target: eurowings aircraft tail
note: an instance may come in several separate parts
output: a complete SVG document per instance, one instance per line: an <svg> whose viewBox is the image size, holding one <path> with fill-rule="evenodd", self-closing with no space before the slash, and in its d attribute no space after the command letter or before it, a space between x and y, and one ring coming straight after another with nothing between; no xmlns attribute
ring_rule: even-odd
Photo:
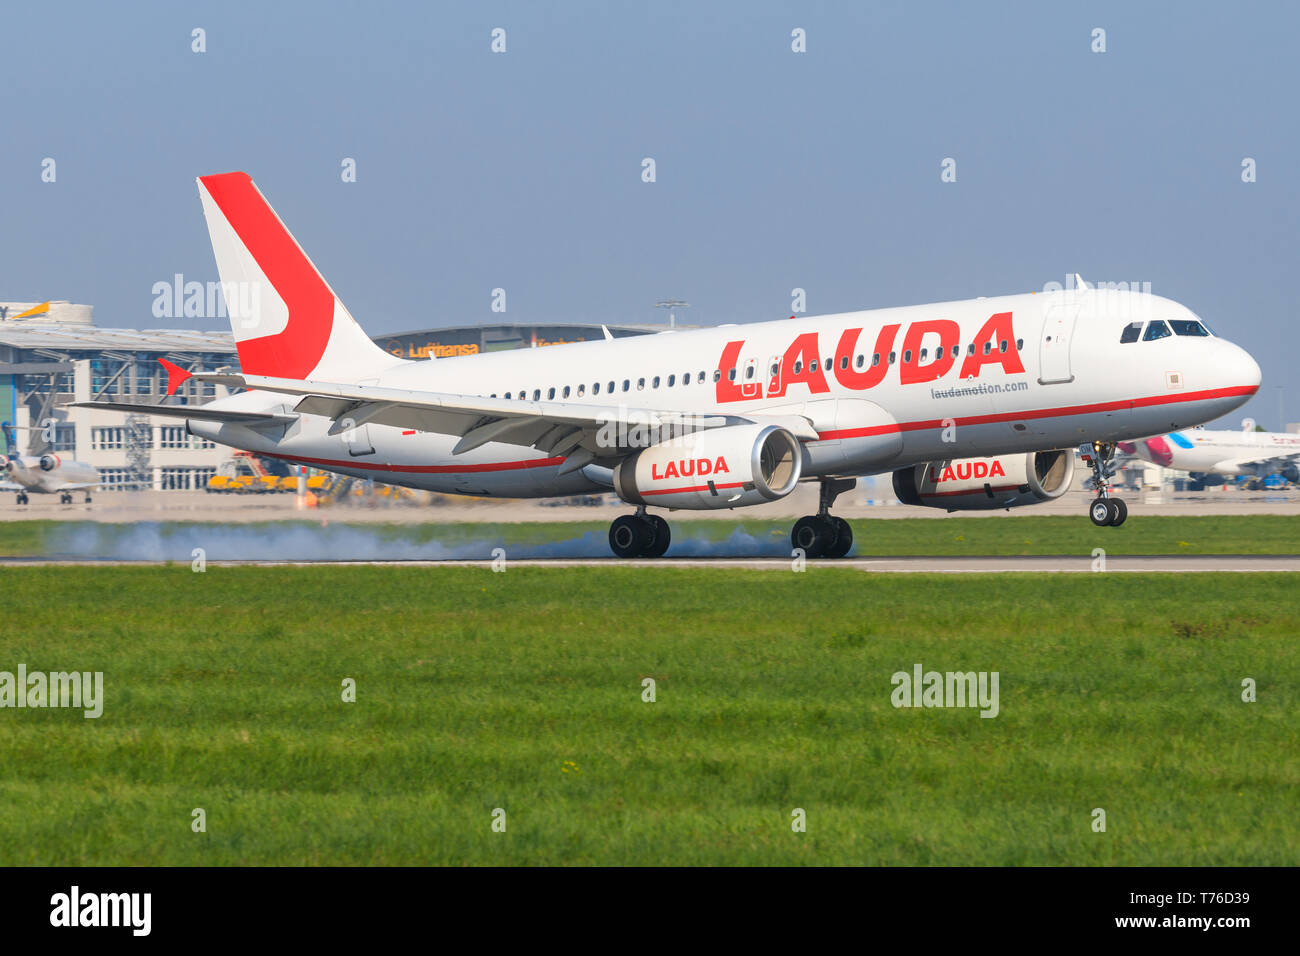
<svg viewBox="0 0 1300 956"><path fill-rule="evenodd" d="M198 178L199 191L242 369L246 373L297 379L313 378L354 384L404 361L383 351L364 333L246 173L232 172Z"/></svg>

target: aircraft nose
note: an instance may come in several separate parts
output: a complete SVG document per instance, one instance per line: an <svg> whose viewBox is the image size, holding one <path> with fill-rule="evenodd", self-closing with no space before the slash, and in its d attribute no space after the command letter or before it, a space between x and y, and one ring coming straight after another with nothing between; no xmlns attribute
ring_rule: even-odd
<svg viewBox="0 0 1300 956"><path fill-rule="evenodd" d="M1260 386L1262 379L1260 367L1251 355L1244 349L1230 342L1221 342L1213 357L1214 376L1222 388L1231 389L1244 398L1255 394Z"/></svg>

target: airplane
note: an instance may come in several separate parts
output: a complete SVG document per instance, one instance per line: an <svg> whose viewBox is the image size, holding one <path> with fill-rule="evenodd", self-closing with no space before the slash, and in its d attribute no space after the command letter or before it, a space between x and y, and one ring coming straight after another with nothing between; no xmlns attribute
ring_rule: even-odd
<svg viewBox="0 0 1300 956"><path fill-rule="evenodd" d="M440 492L526 498L611 492L636 509L610 524L610 550L624 558L662 556L672 540L668 522L648 507L717 512L780 500L802 482L819 482L819 511L795 522L790 542L807 557L844 557L852 547L852 528L829 510L860 476L890 473L900 501L953 510L1018 507L1061 496L1070 486L1077 444L1098 488L1088 513L1095 525L1119 525L1128 509L1110 490L1116 442L1209 421L1245 403L1260 388L1260 368L1245 350L1213 334L1185 305L1149 293L1080 288L714 327L527 349L423 360L400 359L384 351L366 335L245 172L200 176L198 188L237 347L239 368L191 373L165 360L169 396L189 378L244 390L201 406L77 403L88 407L184 418L189 433L257 454L357 477Z"/></svg>
<svg viewBox="0 0 1300 956"><path fill-rule="evenodd" d="M1300 434L1256 432L1254 420L1247 418L1240 431L1196 428L1119 444L1119 450L1164 467L1190 472L1193 478L1202 479L1206 476L1230 476L1251 475L1261 479L1278 473L1291 482L1300 482Z"/></svg>
<svg viewBox="0 0 1300 956"><path fill-rule="evenodd" d="M90 491L100 485L100 476L96 468L90 464L73 460L51 453L39 456L23 456L16 451L17 443L14 438L15 426L6 421L0 424L6 445L3 474L8 480L0 481L0 490L17 492L17 505L29 504L29 494L59 494L62 504L72 504L74 491L85 491L85 503L91 503Z"/></svg>

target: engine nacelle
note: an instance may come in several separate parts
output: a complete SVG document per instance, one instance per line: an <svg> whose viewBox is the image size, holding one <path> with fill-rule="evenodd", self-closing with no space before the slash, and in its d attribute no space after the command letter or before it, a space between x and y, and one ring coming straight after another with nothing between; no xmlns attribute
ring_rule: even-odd
<svg viewBox="0 0 1300 956"><path fill-rule="evenodd" d="M1074 471L1074 456L1071 450L1048 451L993 457L930 462L895 471L892 478L895 492L900 501L906 504L943 508L949 511L998 509L1023 506L1057 498L1070 488Z"/></svg>
<svg viewBox="0 0 1300 956"><path fill-rule="evenodd" d="M702 510L740 507L778 500L793 491L801 475L802 457L799 441L787 429L774 425L734 425L695 432L643 449L625 458L614 471L614 489L626 502L671 508Z"/></svg>
<svg viewBox="0 0 1300 956"><path fill-rule="evenodd" d="M48 472L54 470L60 463L60 458L56 455L43 455L39 461L39 466L42 471Z"/></svg>

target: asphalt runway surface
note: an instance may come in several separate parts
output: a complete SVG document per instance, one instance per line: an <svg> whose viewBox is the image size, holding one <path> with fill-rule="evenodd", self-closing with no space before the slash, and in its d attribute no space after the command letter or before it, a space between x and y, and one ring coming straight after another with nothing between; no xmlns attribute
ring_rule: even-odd
<svg viewBox="0 0 1300 956"><path fill-rule="evenodd" d="M1079 555L1053 555L1045 556L932 556L852 557L835 560L808 560L804 566L809 573L823 568L842 568L879 573L1113 573L1300 572L1300 555L1110 555L1101 560ZM570 568L611 567L653 567L790 571L795 567L792 558L770 558L700 557L621 560L611 557L594 559L530 559L504 560L500 565L484 559L444 560L333 560L311 561L268 560L210 560L205 565L210 568L252 566L260 567L365 566L438 568L443 567L470 567L506 570L523 567ZM165 564L161 561L102 560L16 557L0 559L0 567L127 566L151 567Z"/></svg>

